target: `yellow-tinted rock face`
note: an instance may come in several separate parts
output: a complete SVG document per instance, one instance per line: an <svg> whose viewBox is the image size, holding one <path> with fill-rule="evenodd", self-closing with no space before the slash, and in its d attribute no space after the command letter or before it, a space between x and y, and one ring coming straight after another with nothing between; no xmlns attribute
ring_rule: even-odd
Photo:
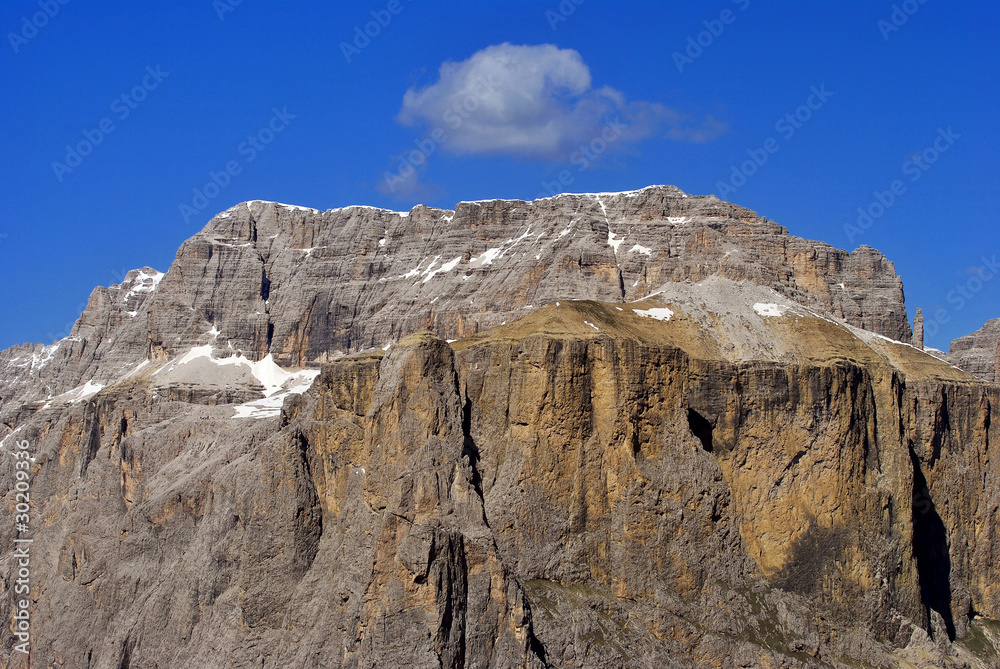
<svg viewBox="0 0 1000 669"><path fill-rule="evenodd" d="M39 457L32 484L48 531L38 534L37 601L34 619L37 657L66 666L117 666L412 667L947 666L991 657L994 627L975 616L1000 620L1000 459L993 457L999 390L911 348L736 289L701 312L682 293L640 303L560 302L493 330L449 344L428 332L409 336L385 351L328 363L309 391L286 402L280 421L234 421L228 408L151 402L144 380L111 388L28 434Z"/></svg>
<svg viewBox="0 0 1000 669"><path fill-rule="evenodd" d="M556 665L578 666L665 661L679 654L704 661L757 652L754 662L780 667L782 654L809 658L853 655L875 661L931 635L941 643L966 634L971 613L999 618L996 518L998 467L987 458L997 391L921 353L887 342L867 344L844 329L813 318L775 325L786 347L812 350L802 363L727 360L679 310L669 321L657 321L610 304L574 302L553 305L509 326L453 344L454 359L441 341L427 334L404 342L382 359L329 365L317 393L319 407L336 394L360 417L354 386L372 397L351 455L367 472L362 497L373 512L391 515L376 552L373 602L365 619L417 609L434 612L418 622L431 638L443 639L441 593L459 582L472 599L471 578L470 565L494 584L481 598L500 603L515 582L532 609L530 623L511 635L533 640L522 647L530 658L539 646ZM436 559L449 564L430 593L422 589ZM344 454L345 444L318 438L314 448ZM331 512L349 503L345 492L326 500ZM490 536L485 556L472 539ZM338 422L325 413L312 429ZM372 375L361 380L353 372L360 364ZM445 537L427 527L453 527Z"/></svg>

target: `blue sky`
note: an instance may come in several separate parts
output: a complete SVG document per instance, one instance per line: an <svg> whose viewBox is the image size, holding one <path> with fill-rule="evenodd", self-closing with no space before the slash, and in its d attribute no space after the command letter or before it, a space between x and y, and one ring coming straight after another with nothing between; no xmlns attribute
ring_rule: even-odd
<svg viewBox="0 0 1000 669"><path fill-rule="evenodd" d="M6 93L0 107L0 205L1 346L65 337L94 286L116 283L129 268L147 265L166 271L179 245L216 213L244 200L263 199L321 208L363 203L403 210L419 203L451 208L458 201L497 197L531 199L551 191L580 192L630 190L652 184L673 184L692 194L714 193L785 225L793 234L851 249L865 243L885 252L903 278L910 312L922 306L928 319L928 344L941 348L1000 314L998 218L998 40L1000 9L996 3L925 0L819 3L716 0L712 2L493 2L394 0L325 3L260 0L180 0L168 3L7 0L0 5L0 84Z"/></svg>

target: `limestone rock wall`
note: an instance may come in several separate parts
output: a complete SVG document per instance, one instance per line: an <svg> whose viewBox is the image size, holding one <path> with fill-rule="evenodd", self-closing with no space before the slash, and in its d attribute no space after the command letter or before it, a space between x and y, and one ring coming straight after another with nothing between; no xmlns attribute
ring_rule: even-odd
<svg viewBox="0 0 1000 669"><path fill-rule="evenodd" d="M906 656L934 667L963 657L949 639L963 637L974 614L1000 619L999 461L987 455L996 439L997 388L971 380L911 379L890 364L735 362L699 358L676 346L617 334L552 334L557 324L542 319L450 345L429 333L408 337L387 351L328 363L310 391L286 404L280 420L234 422L226 408L157 400L149 379L135 379L30 423L17 435L35 445L31 493L47 529L36 534L33 600L34 666L147 667L193 666L300 667L508 667L699 666L730 657L746 666L892 666ZM618 315L611 304L574 303L563 324L585 317L607 330ZM9 615L12 555L0 556L0 615ZM0 467L5 487L14 473L8 457ZM0 543L11 546L11 528L1 526ZM13 640L5 627L0 642L8 650Z"/></svg>
<svg viewBox="0 0 1000 669"><path fill-rule="evenodd" d="M1000 319L995 319L988 322L978 331L952 341L947 359L953 364L987 381L1000 383Z"/></svg>
<svg viewBox="0 0 1000 669"><path fill-rule="evenodd" d="M789 235L786 229L747 209L707 196L689 196L668 185L633 192L562 196L531 202L507 200L459 203L453 211L418 206L405 214L361 206L325 211L257 201L240 204L214 217L200 233L183 243L165 277L148 268L131 272L122 285L96 289L70 336L52 346L16 347L0 352L0 419L16 405L48 398L90 381L107 383L146 361L160 362L208 343L258 360L268 354L282 366L316 365L339 356L385 345L426 327L443 338L459 338L508 322L546 303L572 298L624 302L643 298L667 282L697 282L714 277L754 283L849 323L904 342L910 338L901 282L891 263L878 251L864 246L851 253Z"/></svg>

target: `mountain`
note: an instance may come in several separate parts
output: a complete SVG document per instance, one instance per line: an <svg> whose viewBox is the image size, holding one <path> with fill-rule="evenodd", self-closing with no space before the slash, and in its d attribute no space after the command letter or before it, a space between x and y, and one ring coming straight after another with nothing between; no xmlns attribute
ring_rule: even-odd
<svg viewBox="0 0 1000 669"><path fill-rule="evenodd" d="M10 348L0 359L0 397L40 400L89 382L107 384L144 361L163 362L196 346L222 342L256 360L269 354L279 366L302 366L384 345L425 327L445 338L459 338L519 317L534 308L562 298L635 301L667 282L700 281L713 275L773 287L779 294L893 339L910 341L901 283L890 262L867 246L850 253L788 235L786 230L748 210L710 197L689 197L673 187L653 187L629 193L555 197L534 202L512 201L462 202L452 211L419 206L406 214L360 206L326 212L258 201L238 205L212 219L204 230L183 244L165 278L150 267L128 275L122 285L96 289L71 335L54 346Z"/></svg>
<svg viewBox="0 0 1000 669"><path fill-rule="evenodd" d="M993 319L985 324L981 329L971 334L952 341L947 359L953 364L985 380L1000 383L1000 319Z"/></svg>
<svg viewBox="0 0 1000 669"><path fill-rule="evenodd" d="M18 451L31 452L29 528L0 525L1 614L16 615L17 538L30 537L30 666L103 667L413 667L997 666L1000 633L1000 459L988 457L999 436L1000 387L912 347L901 282L887 258L865 246L851 253L799 238L748 209L659 185L634 192L560 196L543 200L464 202L447 211L418 206L406 214L361 206L327 211L256 201L220 213L181 247L169 271L133 270L120 285L96 289L70 336L50 346L24 345L0 352L0 418L5 426L0 473L12 517L17 510ZM24 666L19 637L3 629L4 666Z"/></svg>

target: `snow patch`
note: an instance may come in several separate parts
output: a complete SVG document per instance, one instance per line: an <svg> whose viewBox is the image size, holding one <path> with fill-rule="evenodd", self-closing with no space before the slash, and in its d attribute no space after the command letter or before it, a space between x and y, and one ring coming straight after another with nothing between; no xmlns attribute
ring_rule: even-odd
<svg viewBox="0 0 1000 669"><path fill-rule="evenodd" d="M652 256L652 250L639 244L635 244L627 253L637 252L648 256Z"/></svg>
<svg viewBox="0 0 1000 669"><path fill-rule="evenodd" d="M460 256L444 264L438 269L431 271L432 264L425 273L426 275L422 283L426 283L432 279L437 273L446 273L451 271L456 267L457 267L461 260L461 256Z"/></svg>
<svg viewBox="0 0 1000 669"><path fill-rule="evenodd" d="M417 267L404 274L397 277L403 279L408 279L423 275L432 268L440 256L435 256L426 270L422 270L421 267L426 257L419 263Z"/></svg>
<svg viewBox="0 0 1000 669"><path fill-rule="evenodd" d="M63 394L60 397L66 400L71 404L83 401L93 396L105 387L103 384L96 383L92 380L88 380L86 383Z"/></svg>
<svg viewBox="0 0 1000 669"><path fill-rule="evenodd" d="M193 348L168 367L168 372L198 359L205 359L214 364L221 367L230 365L247 366L252 376L256 378L264 388L263 395L269 397L290 384L300 385L306 382L308 387L321 370L306 369L295 372L286 370L275 363L270 353L260 360L255 362L247 358L242 354L221 358L213 358L213 345L204 345ZM163 368L153 374L158 374Z"/></svg>
<svg viewBox="0 0 1000 669"><path fill-rule="evenodd" d="M294 395L300 395L310 388L315 378L319 374L319 370L303 370L309 372L308 374L298 373L299 382L282 392L268 396L262 399L254 400L235 406L234 418L248 418L259 419L275 417L279 416L285 399Z"/></svg>
<svg viewBox="0 0 1000 669"><path fill-rule="evenodd" d="M29 372L45 367L52 359L60 346L60 343L58 343L43 347L41 353L32 353L32 358Z"/></svg>
<svg viewBox="0 0 1000 669"><path fill-rule="evenodd" d="M667 322L671 319L674 313L671 309L664 307L652 308L647 310L633 309L633 312L642 317L655 319L655 320Z"/></svg>
<svg viewBox="0 0 1000 669"><path fill-rule="evenodd" d="M583 321L583 322L594 329L598 331L599 331L599 328L595 325L586 320Z"/></svg>
<svg viewBox="0 0 1000 669"><path fill-rule="evenodd" d="M0 440L0 449L5 445L7 441L23 428L23 425L16 428L2 440Z"/></svg>
<svg viewBox="0 0 1000 669"><path fill-rule="evenodd" d="M690 217L667 217L668 222L675 224L685 224L690 221Z"/></svg>
<svg viewBox="0 0 1000 669"><path fill-rule="evenodd" d="M478 267L492 264L492 262L503 255L503 251L502 247L488 249L479 256L472 258L469 264L473 267Z"/></svg>
<svg viewBox="0 0 1000 669"><path fill-rule="evenodd" d="M125 374L122 378L126 379L130 378L134 376L140 371L146 367L150 365L150 361L147 359L140 363L134 368L130 371Z"/></svg>
<svg viewBox="0 0 1000 669"><path fill-rule="evenodd" d="M272 201L257 200L253 200L246 203L247 205L260 204L270 204L296 210L317 212L321 214L321 210L313 208L295 205L286 204Z"/></svg>
<svg viewBox="0 0 1000 669"><path fill-rule="evenodd" d="M158 285L166 274L154 270L153 274L148 274L142 270L138 270L131 282L131 289L123 296L123 301L126 305L132 297L140 293L150 293L156 290ZM121 287L125 284L123 283L113 287Z"/></svg>
<svg viewBox="0 0 1000 669"><path fill-rule="evenodd" d="M773 303L755 303L753 306L754 311L759 315L763 317L781 317L786 313L787 307Z"/></svg>
<svg viewBox="0 0 1000 669"><path fill-rule="evenodd" d="M631 198L638 197L646 192L661 189L662 185L652 185L637 190L614 192L588 193L562 193L547 197L540 198L536 201L543 201L563 198L586 197L622 197ZM518 200L491 200L482 202L490 202L494 201L509 202L513 202ZM684 198L689 197L674 187L680 194L680 197Z"/></svg>

